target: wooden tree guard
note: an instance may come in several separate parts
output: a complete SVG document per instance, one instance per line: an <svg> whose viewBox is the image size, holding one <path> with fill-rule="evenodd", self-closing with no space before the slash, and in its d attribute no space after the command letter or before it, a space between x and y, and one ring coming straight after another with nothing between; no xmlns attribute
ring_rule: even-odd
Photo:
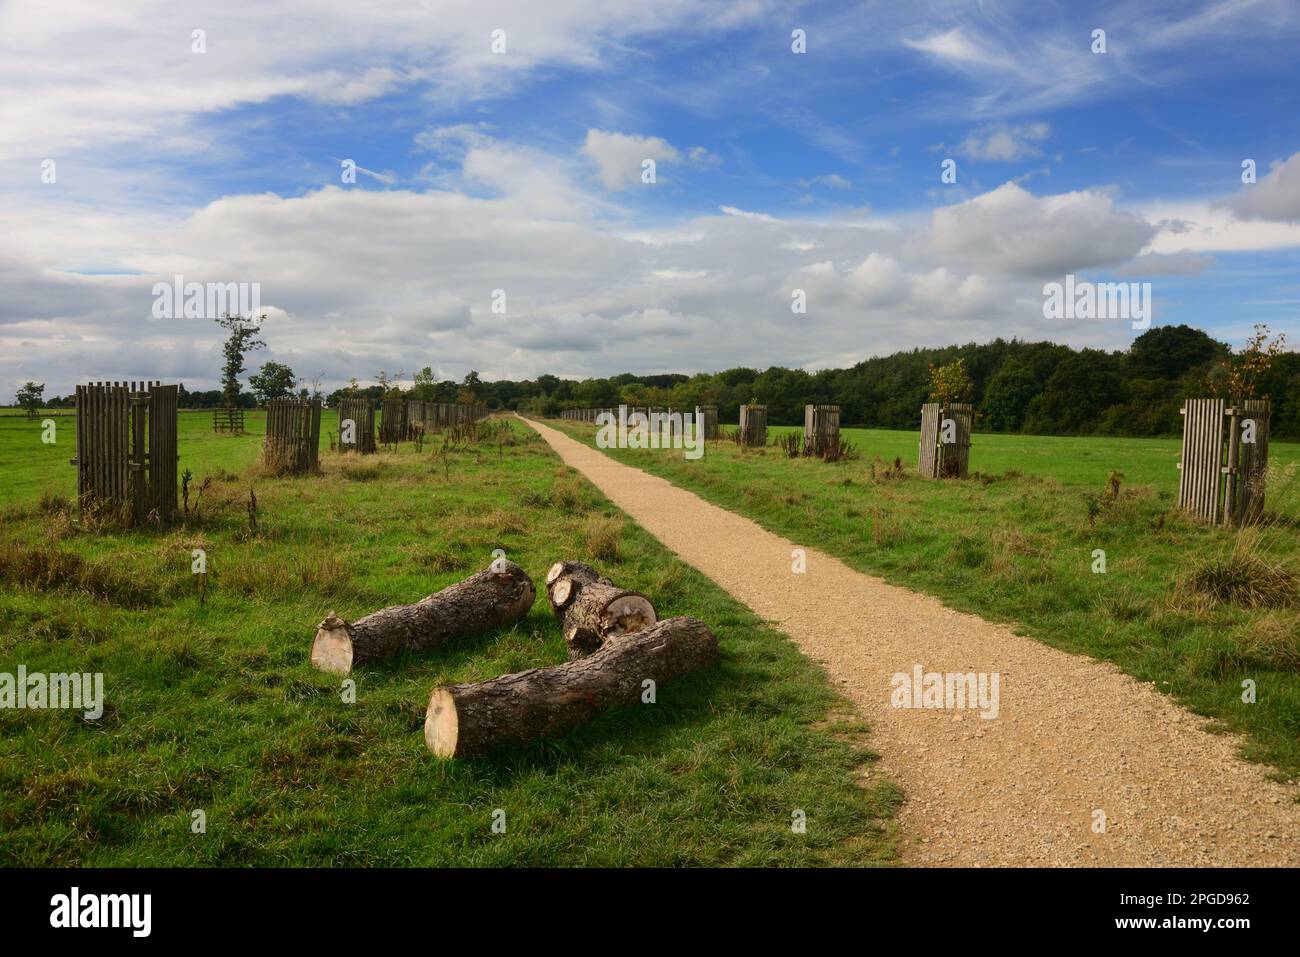
<svg viewBox="0 0 1300 957"><path fill-rule="evenodd" d="M811 405L805 405L804 444L804 455L822 456L839 438L840 407L836 405Z"/></svg>
<svg viewBox="0 0 1300 957"><path fill-rule="evenodd" d="M418 426L429 432L468 422L480 420L487 417L488 409L485 404L424 402L419 400L412 400L406 403L407 427Z"/></svg>
<svg viewBox="0 0 1300 957"><path fill-rule="evenodd" d="M242 408L225 407L213 409L213 432L228 432L234 435L244 434L245 430L244 412Z"/></svg>
<svg viewBox="0 0 1300 957"><path fill-rule="evenodd" d="M1230 406L1225 399L1187 399L1181 411L1185 421L1180 461L1179 506L1198 518L1211 524L1239 525L1257 521L1263 513L1269 434L1269 403L1265 400L1242 400Z"/></svg>
<svg viewBox="0 0 1300 957"><path fill-rule="evenodd" d="M918 456L918 472L922 477L939 478L949 477L964 478L968 475L970 440L974 410L972 405L965 403L927 403L922 406L921 434ZM951 429L945 429L945 422L951 422Z"/></svg>
<svg viewBox="0 0 1300 957"><path fill-rule="evenodd" d="M700 407L701 421L703 428L703 437L707 440L717 439L720 435L718 417L718 409L716 405L705 405Z"/></svg>
<svg viewBox="0 0 1300 957"><path fill-rule="evenodd" d="M177 416L178 386L151 382L102 382L76 386L76 464L79 503L124 508L134 523L141 524L154 514L162 521L174 514L177 502Z"/></svg>
<svg viewBox="0 0 1300 957"><path fill-rule="evenodd" d="M369 399L362 397L346 397L339 402L339 451L354 451L364 455L376 452L375 431L375 406ZM354 423L351 441L346 441L347 431L345 423L349 421Z"/></svg>
<svg viewBox="0 0 1300 957"><path fill-rule="evenodd" d="M383 398L379 431L379 437L381 442L385 444L393 444L405 440L408 436L407 404L405 400L399 398Z"/></svg>
<svg viewBox="0 0 1300 957"><path fill-rule="evenodd" d="M320 400L284 397L270 400L267 407L266 434L263 460L265 465L278 473L299 474L317 471L318 467L321 404Z"/></svg>
<svg viewBox="0 0 1300 957"><path fill-rule="evenodd" d="M739 413L739 419L740 441L741 445L749 447L765 447L767 440L766 434L767 426L767 409L765 405L749 404L740 406Z"/></svg>

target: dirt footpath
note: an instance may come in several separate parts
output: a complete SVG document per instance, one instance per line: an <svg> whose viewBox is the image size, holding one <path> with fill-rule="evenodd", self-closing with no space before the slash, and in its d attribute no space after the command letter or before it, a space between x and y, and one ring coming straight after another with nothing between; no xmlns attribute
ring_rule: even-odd
<svg viewBox="0 0 1300 957"><path fill-rule="evenodd" d="M808 547L804 574L792 572L792 550L803 547L652 475L621 464L549 427L529 421L557 452L633 519L686 561L792 637L804 654L820 662L873 728L872 745L882 756L882 770L908 792L901 818L904 862L917 865L1250 865L1300 865L1300 789L1267 780L1265 768L1236 757L1237 738L1206 733L1201 719L1108 664L1062 652L863 573ZM994 703L992 675L997 674L996 718L982 718L991 708L897 707L919 668L920 703L944 700L949 686L936 690L927 673L985 675L985 706Z"/></svg>

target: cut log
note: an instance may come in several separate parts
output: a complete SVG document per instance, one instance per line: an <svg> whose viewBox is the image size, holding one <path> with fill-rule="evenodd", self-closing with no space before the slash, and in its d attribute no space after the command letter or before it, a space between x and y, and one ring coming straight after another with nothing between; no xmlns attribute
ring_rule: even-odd
<svg viewBox="0 0 1300 957"><path fill-rule="evenodd" d="M546 583L548 598L553 614L563 625L565 609L584 584L602 580L607 581L591 566L585 563L576 561L558 561L552 565L547 574Z"/></svg>
<svg viewBox="0 0 1300 957"><path fill-rule="evenodd" d="M644 630L611 636L598 651L587 657L556 666L509 674L482 682L434 688L426 711L425 739L428 749L442 758L480 754L498 746L521 743L562 734L581 725L611 707L641 703L647 679L656 687L710 663L717 657L718 642L708 627L699 619L680 617L663 620Z"/></svg>
<svg viewBox="0 0 1300 957"><path fill-rule="evenodd" d="M521 567L504 559L497 559L487 568L414 604L387 607L349 624L331 611L318 627L311 654L312 664L323 671L347 675L352 669L405 650L424 650L457 638L511 625L526 616L536 597L534 584Z"/></svg>
<svg viewBox="0 0 1300 957"><path fill-rule="evenodd" d="M590 565L577 561L558 561L551 566L546 575L548 598L554 615L561 624L570 661L594 652L608 636L647 627L657 621L657 614L651 601L640 593L620 588Z"/></svg>
<svg viewBox="0 0 1300 957"><path fill-rule="evenodd" d="M563 631L570 661L595 652L608 638L646 628L658 621L656 609L647 597L635 591L619 588L606 578L583 584L564 610Z"/></svg>

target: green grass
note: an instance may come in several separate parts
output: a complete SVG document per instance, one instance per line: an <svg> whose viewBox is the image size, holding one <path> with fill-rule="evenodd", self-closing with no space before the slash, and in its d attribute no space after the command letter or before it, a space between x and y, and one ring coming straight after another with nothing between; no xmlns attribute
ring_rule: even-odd
<svg viewBox="0 0 1300 957"><path fill-rule="evenodd" d="M879 864L894 861L891 815L900 795L875 769L862 726L842 719L844 703L788 640L666 551L563 465L531 431L513 424L510 441L435 456L439 443L361 458L322 452L323 474L286 480L258 476L259 435L212 436L208 415L181 415L181 466L214 480L202 497L200 517L172 528L127 531L81 526L59 498L73 493L70 430L52 447L39 444L39 423L0 424L0 473L6 477L0 547L0 671L104 672L106 712L97 722L67 711L0 711L0 862L9 865L718 865ZM653 595L662 615L691 614L708 621L722 641L718 665L659 689L658 704L609 712L567 737L468 760L439 761L426 752L421 731L425 703L432 687L564 661L563 643L542 595L528 617L511 629L356 672L356 704L342 702L340 679L312 670L307 659L315 625L330 609L352 619L387 604L413 601L486 565L498 547L539 581L558 556L593 560L622 583ZM198 546L207 552L210 590L201 606L190 556ZM245 511L250 486L256 489L258 532L250 531ZM790 832L795 809L807 812L807 834ZM495 809L506 811L506 834L490 830ZM206 812L206 834L190 830L194 810Z"/></svg>
<svg viewBox="0 0 1300 957"><path fill-rule="evenodd" d="M975 434L970 467L982 473L964 481L934 481L915 478L917 433L849 429L843 434L859 457L838 463L788 458L776 447L741 452L729 441L711 443L704 458L688 462L678 450L606 450L614 458L658 474L803 545L817 547L864 571L936 596L954 607L1004 622L1053 646L1108 660L1226 728L1246 733L1246 756L1272 764L1283 779L1300 773L1300 445L1273 442L1269 457L1275 468L1267 505L1273 513L1268 528L1241 532L1201 527L1176 510L1178 440L1063 438ZM559 422L566 432L594 445L595 426ZM1242 680L1256 681L1258 702L1242 702ZM1105 491L1112 470L1123 474L1117 498ZM1106 574L1092 573L1096 548L1106 551ZM885 475L896 456L905 466L902 478Z"/></svg>

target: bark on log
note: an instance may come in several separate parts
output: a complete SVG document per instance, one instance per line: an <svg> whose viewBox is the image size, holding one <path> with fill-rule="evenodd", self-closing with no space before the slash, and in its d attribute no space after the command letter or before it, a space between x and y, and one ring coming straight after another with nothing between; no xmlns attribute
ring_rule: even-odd
<svg viewBox="0 0 1300 957"><path fill-rule="evenodd" d="M558 561L551 566L546 577L548 599L566 641L569 659L574 660L596 651L608 636L633 631L654 624L658 619L653 603L641 593L620 588L590 565L577 561Z"/></svg>
<svg viewBox="0 0 1300 957"><path fill-rule="evenodd" d="M551 566L547 573L546 582L548 598L553 613L558 621L563 625L565 609L584 584L602 580L602 576L590 565L577 561L558 561Z"/></svg>
<svg viewBox="0 0 1300 957"><path fill-rule="evenodd" d="M639 631L652 625L657 621L657 613L652 603L646 596L631 590L619 588L606 578L583 584L564 609L563 632L570 661L594 653L607 640L618 635Z"/></svg>
<svg viewBox="0 0 1300 957"><path fill-rule="evenodd" d="M426 711L425 739L428 749L440 757L458 757L483 753L495 747L559 735L581 725L613 706L633 706L641 701L646 679L653 681L656 687L710 663L717 657L717 639L699 619L680 617L661 621L647 629L611 637L591 656L555 666L505 675L482 682L434 688Z"/></svg>
<svg viewBox="0 0 1300 957"><path fill-rule="evenodd" d="M511 625L525 616L531 608L536 596L534 585L522 568L511 562L499 558L489 567L414 604L387 607L349 624L331 611L318 627L311 654L312 663L321 670L345 675L354 668L394 654L401 650L423 650L462 636L468 636Z"/></svg>

